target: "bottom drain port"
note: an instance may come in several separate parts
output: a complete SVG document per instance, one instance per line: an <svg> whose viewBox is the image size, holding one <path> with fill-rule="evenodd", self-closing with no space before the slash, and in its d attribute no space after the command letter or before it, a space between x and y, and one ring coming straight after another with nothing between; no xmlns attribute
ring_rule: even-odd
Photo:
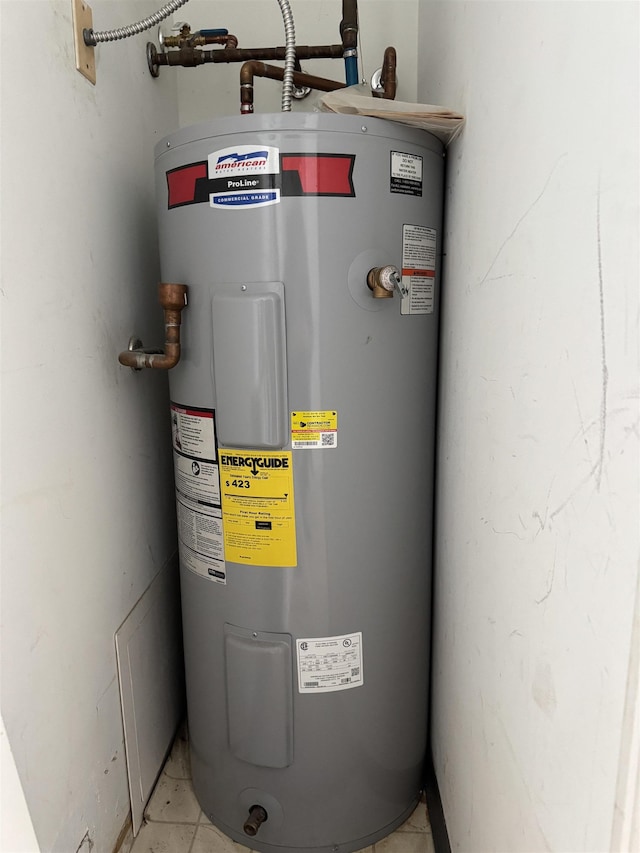
<svg viewBox="0 0 640 853"><path fill-rule="evenodd" d="M268 815L266 811L262 806L255 805L250 808L248 817L244 825L243 830L249 837L255 837L261 825L268 819Z"/></svg>

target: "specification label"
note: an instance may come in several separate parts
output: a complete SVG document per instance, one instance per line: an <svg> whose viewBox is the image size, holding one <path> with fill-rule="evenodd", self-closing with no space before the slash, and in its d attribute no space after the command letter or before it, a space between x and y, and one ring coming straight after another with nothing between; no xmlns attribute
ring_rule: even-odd
<svg viewBox="0 0 640 853"><path fill-rule="evenodd" d="M226 583L219 469L216 450L215 425L215 414L213 410L179 405L171 402L171 418L178 527L178 536L180 559L183 566L200 575L218 583Z"/></svg>
<svg viewBox="0 0 640 853"><path fill-rule="evenodd" d="M333 692L363 685L362 632L325 638L301 639L296 641L297 651L298 687L300 693L314 693Z"/></svg>
<svg viewBox="0 0 640 853"><path fill-rule="evenodd" d="M403 232L402 287L406 295L401 302L401 314L408 315L434 313L435 292L436 245L437 239L436 230L424 226L404 224Z"/></svg>
<svg viewBox="0 0 640 853"><path fill-rule="evenodd" d="M291 432L293 449L327 449L337 447L337 411L327 410L329 411L299 411L291 413Z"/></svg>
<svg viewBox="0 0 640 853"><path fill-rule="evenodd" d="M292 451L273 452L247 451L225 449L220 452L220 464L225 556L227 560L249 565L296 567L297 559L292 457Z"/></svg>

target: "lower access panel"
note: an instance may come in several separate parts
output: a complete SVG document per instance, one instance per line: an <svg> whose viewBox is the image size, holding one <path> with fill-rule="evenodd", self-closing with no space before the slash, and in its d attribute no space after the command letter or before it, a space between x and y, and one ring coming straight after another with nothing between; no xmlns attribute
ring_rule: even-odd
<svg viewBox="0 0 640 853"><path fill-rule="evenodd" d="M282 634L256 632L226 624L224 631L224 640L229 747L236 757L249 763L265 767L284 768L293 762L292 668L291 636Z"/></svg>

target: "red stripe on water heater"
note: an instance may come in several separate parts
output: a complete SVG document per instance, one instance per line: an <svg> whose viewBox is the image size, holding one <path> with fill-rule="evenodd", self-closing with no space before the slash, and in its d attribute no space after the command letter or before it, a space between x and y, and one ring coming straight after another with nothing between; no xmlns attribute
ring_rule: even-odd
<svg viewBox="0 0 640 853"><path fill-rule="evenodd" d="M282 172L297 172L300 180L302 193L306 195L355 196L352 178L354 156L340 154L334 155L326 154L318 155L300 154L292 155L282 154L281 159Z"/></svg>
<svg viewBox="0 0 640 853"><path fill-rule="evenodd" d="M207 162L202 162L175 169L166 173L168 192L168 209L183 205L194 203L195 199L196 181L202 178L207 178L208 170Z"/></svg>

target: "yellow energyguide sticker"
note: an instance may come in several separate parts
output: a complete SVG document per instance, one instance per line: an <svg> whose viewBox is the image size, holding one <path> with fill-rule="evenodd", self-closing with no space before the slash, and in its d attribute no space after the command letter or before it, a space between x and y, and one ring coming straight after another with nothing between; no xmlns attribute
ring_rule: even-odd
<svg viewBox="0 0 640 853"><path fill-rule="evenodd" d="M297 558L292 451L250 451L220 448L219 453L224 544L226 560L248 565L293 567L297 565Z"/></svg>
<svg viewBox="0 0 640 853"><path fill-rule="evenodd" d="M337 411L332 410L324 411L299 411L291 412L291 432L293 449L311 449L315 448L326 449L337 447Z"/></svg>

